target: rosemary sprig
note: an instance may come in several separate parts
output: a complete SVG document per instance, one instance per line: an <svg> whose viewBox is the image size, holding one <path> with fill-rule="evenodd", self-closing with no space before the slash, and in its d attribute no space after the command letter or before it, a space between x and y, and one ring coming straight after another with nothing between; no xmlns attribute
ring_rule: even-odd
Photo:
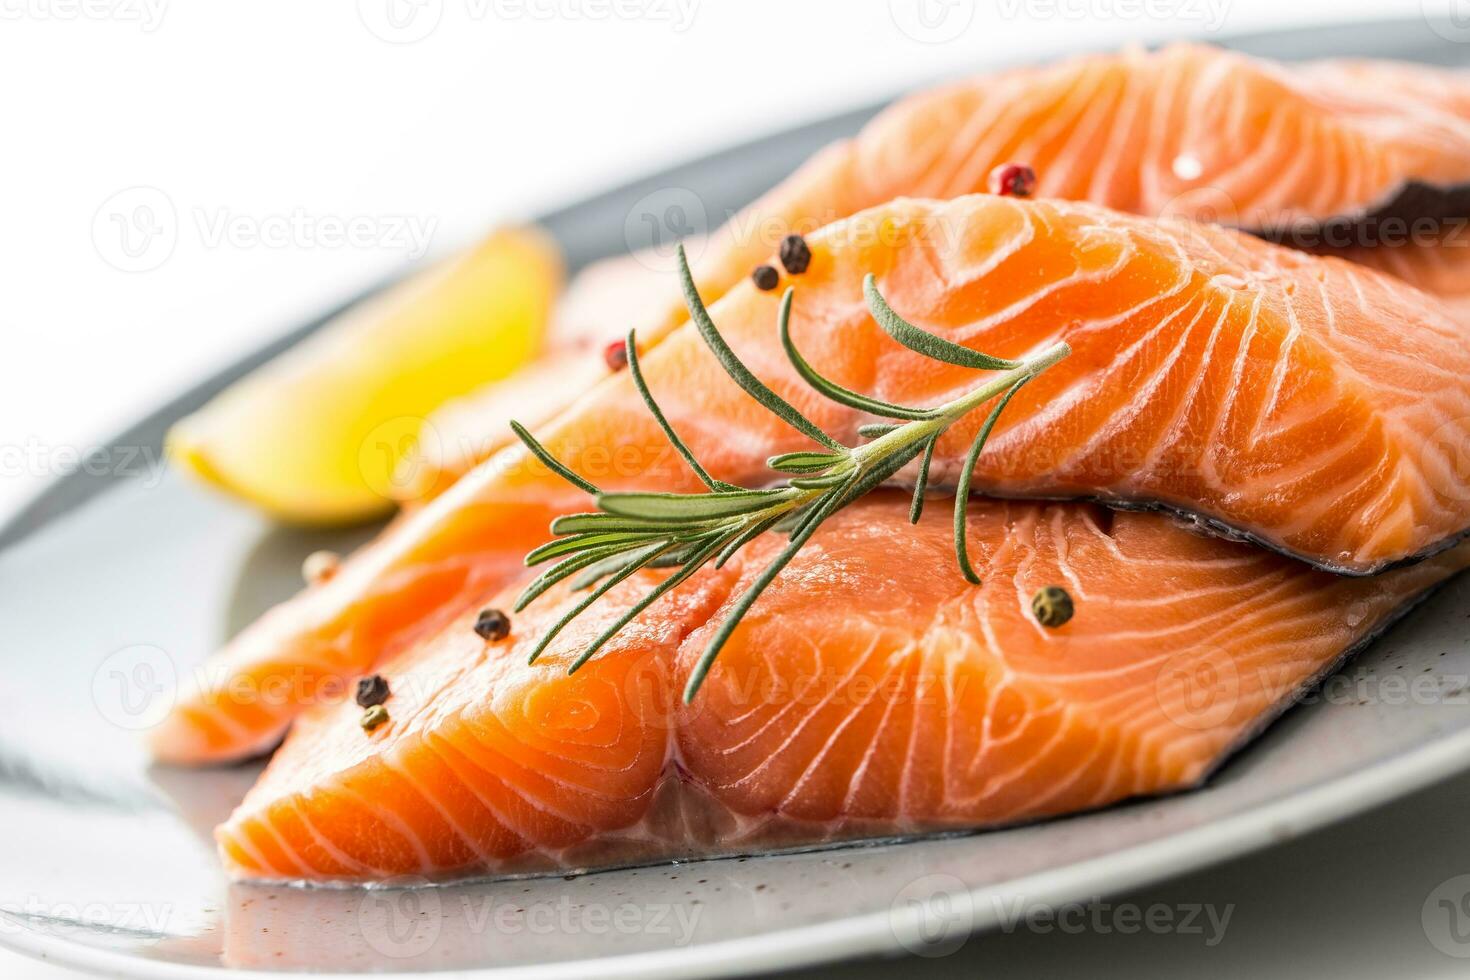
<svg viewBox="0 0 1470 980"><path fill-rule="evenodd" d="M512 421L513 430L536 457L571 484L593 495L597 511L560 517L550 524L554 539L526 556L528 567L561 559L527 585L514 607L519 611L558 582L571 577L573 589L591 590L542 635L529 657L532 664L563 629L618 584L647 566L677 569L586 646L568 669L575 672L637 615L709 562L721 566L746 544L770 530L789 532L789 542L738 599L704 650L687 683L683 700L692 701L726 641L749 609L828 517L889 479L916 458L921 460L909 517L916 524L922 511L935 445L951 425L992 400L996 400L971 445L960 472L954 507L955 557L967 581L980 583L965 546L966 512L973 469L1001 413L1021 386L1071 353L1065 342L1018 361L993 357L953 344L902 319L882 298L871 275L865 277L864 292L874 319L890 337L905 347L946 363L1000 374L947 403L927 408L897 405L846 388L822 376L800 354L789 333L794 290L788 288L780 304L777 330L786 355L805 382L829 399L868 414L901 421L863 425L858 433L870 442L850 448L829 435L764 384L738 359L715 327L694 284L682 246L678 251L681 282L694 327L731 378L756 401L817 444L817 448L770 457L766 465L787 477L783 484L765 489L745 489L711 477L670 424L649 391L638 360L634 333L627 336L628 367L634 384L663 433L709 491L697 494L604 492L554 458L524 427Z"/></svg>

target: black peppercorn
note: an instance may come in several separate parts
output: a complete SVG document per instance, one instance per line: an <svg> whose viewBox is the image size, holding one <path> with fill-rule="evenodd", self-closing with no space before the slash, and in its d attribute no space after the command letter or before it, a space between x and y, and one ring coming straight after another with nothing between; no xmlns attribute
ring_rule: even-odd
<svg viewBox="0 0 1470 980"><path fill-rule="evenodd" d="M367 708L382 704L391 696L391 691L387 680L378 673L358 679L355 700L360 707Z"/></svg>
<svg viewBox="0 0 1470 980"><path fill-rule="evenodd" d="M1072 599L1065 589L1055 586L1048 586L1038 591L1032 599L1032 611L1039 624L1049 628L1057 628L1069 621L1074 616L1074 605Z"/></svg>
<svg viewBox="0 0 1470 980"><path fill-rule="evenodd" d="M796 276L807 272L812 256L809 246L800 234L792 234L785 237L780 245L779 252L780 261L788 273Z"/></svg>
<svg viewBox="0 0 1470 980"><path fill-rule="evenodd" d="M764 264L753 269L752 279L757 288L763 291L770 291L775 289L779 283L779 273L772 265Z"/></svg>
<svg viewBox="0 0 1470 980"><path fill-rule="evenodd" d="M499 641L509 635L511 627L510 619L503 611L496 609L484 609L479 613L473 629L479 636L488 641Z"/></svg>

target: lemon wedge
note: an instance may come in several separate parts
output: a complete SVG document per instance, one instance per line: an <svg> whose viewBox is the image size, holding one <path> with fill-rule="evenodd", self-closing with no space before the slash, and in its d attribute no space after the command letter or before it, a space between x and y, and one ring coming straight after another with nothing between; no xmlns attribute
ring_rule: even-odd
<svg viewBox="0 0 1470 980"><path fill-rule="evenodd" d="M165 445L173 462L210 484L287 522L315 525L353 523L384 515L404 493L402 460L414 453L428 414L450 400L511 374L537 353L564 274L560 255L548 236L535 228L500 229L470 251L445 261L352 308L278 358L226 389L199 411L175 423Z"/></svg>

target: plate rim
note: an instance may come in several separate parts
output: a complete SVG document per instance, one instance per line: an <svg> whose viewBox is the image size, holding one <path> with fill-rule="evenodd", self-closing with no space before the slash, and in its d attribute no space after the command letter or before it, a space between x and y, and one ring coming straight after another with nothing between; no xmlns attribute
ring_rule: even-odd
<svg viewBox="0 0 1470 980"><path fill-rule="evenodd" d="M1033 902L1058 905L1103 893L1116 894L1149 882L1164 880L1302 836L1310 831L1341 821L1470 769L1470 728L1355 772L1202 826L1065 866L966 891L974 919L964 938L995 927L998 899L1021 891ZM893 909L731 939L653 951L525 965L400 972L312 971L323 976L370 976L377 980L422 980L426 977L465 980L580 980L594 963L600 980L700 980L817 966L873 955L901 955L906 951L894 928L922 914L910 903L899 921ZM245 980L280 980L291 973L182 963L98 948L28 930L0 931L0 946L36 959L130 980L194 980L229 977Z"/></svg>

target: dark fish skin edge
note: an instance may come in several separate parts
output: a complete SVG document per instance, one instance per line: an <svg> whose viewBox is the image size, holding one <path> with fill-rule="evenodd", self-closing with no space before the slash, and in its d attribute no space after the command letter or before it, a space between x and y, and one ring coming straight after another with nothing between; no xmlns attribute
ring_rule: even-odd
<svg viewBox="0 0 1470 980"><path fill-rule="evenodd" d="M1251 544L1303 563L1319 570L1350 578L1367 578L1418 563L1452 548L1470 537L1470 528L1459 531L1409 556L1382 561L1363 566L1344 565L1294 551L1214 517L1172 505L1156 502L1140 502L1104 497L1076 497L1072 498L1033 498L1040 499L1075 500L1094 503L1120 511L1163 512L1179 518L1203 533L1228 540Z"/></svg>
<svg viewBox="0 0 1470 980"><path fill-rule="evenodd" d="M1117 511L1162 513L1180 519L1199 534L1252 545L1300 562L1318 570L1350 578L1368 578L1420 562L1452 548L1470 538L1470 527L1462 530L1411 555L1362 566L1337 564L1319 557L1297 552L1265 539L1255 533L1230 524L1216 517L1179 506L1152 500L1137 500L1099 495L1034 495L999 491L993 488L975 487L971 499L984 498L1003 500L1093 504ZM912 491L914 483L895 479L883 485ZM929 484L929 490L954 490L954 485L935 481Z"/></svg>
<svg viewBox="0 0 1470 980"><path fill-rule="evenodd" d="M1341 669L1351 660L1410 615L1415 610L1462 575L1464 571L1456 573L1409 598L1384 619L1375 629L1366 634L1318 671L1315 675L1299 684L1295 691L1262 713L1255 723L1226 748L1193 786L1183 788L1181 792L1197 788L1209 780L1231 759L1304 698Z"/></svg>
<svg viewBox="0 0 1470 980"><path fill-rule="evenodd" d="M1332 255L1333 248L1328 239L1339 241L1345 238L1348 244L1372 244L1372 240L1359 233L1390 220L1410 224L1419 220L1450 220L1470 218L1470 184L1439 185L1411 179L1382 200L1355 213L1267 228L1243 229L1260 238L1283 246L1301 247L1300 239L1309 235L1318 241L1308 250Z"/></svg>

